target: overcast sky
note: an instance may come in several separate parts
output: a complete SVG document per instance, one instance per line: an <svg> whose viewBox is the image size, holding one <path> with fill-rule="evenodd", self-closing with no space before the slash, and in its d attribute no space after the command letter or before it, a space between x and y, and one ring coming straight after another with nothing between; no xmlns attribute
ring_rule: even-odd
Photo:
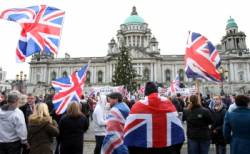
<svg viewBox="0 0 250 154"><path fill-rule="evenodd" d="M120 26L130 14L133 6L136 6L138 14L148 23L153 35L158 39L161 54L185 54L185 45L188 31L190 30L201 33L207 37L211 41L215 44L218 44L225 33L226 23L231 15L236 21L240 31L244 31L248 37L250 34L250 7L247 0L189 0L104 0L0 0L0 12L6 9L24 7L41 4L44 4L56 7L66 11L60 49L58 57L63 57L66 51L73 57L98 56L104 56L107 54L108 44L112 37L116 38L116 33ZM21 28L17 23L0 20L0 49L1 53L0 60L0 66L7 71L7 79L15 78L15 75L22 70L29 75L29 63L16 63L15 50L20 33ZM250 44L249 38L247 38L247 46Z"/></svg>

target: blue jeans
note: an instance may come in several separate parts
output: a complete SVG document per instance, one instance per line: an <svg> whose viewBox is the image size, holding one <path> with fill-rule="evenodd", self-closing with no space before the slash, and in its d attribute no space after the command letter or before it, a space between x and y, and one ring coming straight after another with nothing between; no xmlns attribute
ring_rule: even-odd
<svg viewBox="0 0 250 154"><path fill-rule="evenodd" d="M208 154L210 145L210 140L198 140L188 139L188 154Z"/></svg>
<svg viewBox="0 0 250 154"><path fill-rule="evenodd" d="M216 154L226 154L226 145L222 145L216 144Z"/></svg>

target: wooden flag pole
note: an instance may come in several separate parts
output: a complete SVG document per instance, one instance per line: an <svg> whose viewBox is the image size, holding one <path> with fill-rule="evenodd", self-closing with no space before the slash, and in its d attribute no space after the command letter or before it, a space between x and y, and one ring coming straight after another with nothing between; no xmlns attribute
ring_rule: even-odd
<svg viewBox="0 0 250 154"><path fill-rule="evenodd" d="M196 81L197 94L198 98L198 102L201 104L200 90L200 80L197 80L196 78L195 83Z"/></svg>

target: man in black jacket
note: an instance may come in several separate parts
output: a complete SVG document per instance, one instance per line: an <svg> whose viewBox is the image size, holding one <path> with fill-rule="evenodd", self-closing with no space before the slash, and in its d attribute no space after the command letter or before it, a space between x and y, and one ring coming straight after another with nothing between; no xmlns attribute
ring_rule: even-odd
<svg viewBox="0 0 250 154"><path fill-rule="evenodd" d="M23 113L25 117L26 126L28 123L28 117L34 112L35 108L35 98L30 92L27 96L27 103L24 105L20 107L20 109Z"/></svg>
<svg viewBox="0 0 250 154"><path fill-rule="evenodd" d="M26 126L28 126L28 119L30 115L34 112L35 108L35 96L33 96L30 92L27 96L27 103L24 105L20 107L20 109L23 113L25 118ZM29 154L29 149L26 148L28 147L23 147L23 151L22 154Z"/></svg>

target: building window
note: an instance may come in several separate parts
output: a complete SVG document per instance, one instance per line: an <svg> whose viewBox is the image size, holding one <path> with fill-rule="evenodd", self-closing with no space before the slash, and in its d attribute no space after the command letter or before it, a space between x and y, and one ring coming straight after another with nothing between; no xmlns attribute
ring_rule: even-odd
<svg viewBox="0 0 250 154"><path fill-rule="evenodd" d="M171 72L168 68L166 71L165 69L165 80L166 82L170 82L171 80Z"/></svg>
<svg viewBox="0 0 250 154"><path fill-rule="evenodd" d="M141 45L140 44L140 36L137 36L137 46Z"/></svg>
<svg viewBox="0 0 250 154"><path fill-rule="evenodd" d="M135 36L133 36L133 46L135 46Z"/></svg>
<svg viewBox="0 0 250 154"><path fill-rule="evenodd" d="M89 83L90 83L91 74L90 71L87 71L86 78L86 82Z"/></svg>
<svg viewBox="0 0 250 154"><path fill-rule="evenodd" d="M146 67L143 71L143 78L145 81L149 81L150 79L150 70L147 68Z"/></svg>
<svg viewBox="0 0 250 154"><path fill-rule="evenodd" d="M62 75L63 77L67 77L68 75L67 71L64 71Z"/></svg>
<svg viewBox="0 0 250 154"><path fill-rule="evenodd" d="M131 36L128 36L128 45L131 46Z"/></svg>
<svg viewBox="0 0 250 154"><path fill-rule="evenodd" d="M103 72L102 71L98 71L98 83L102 83L103 81Z"/></svg>
<svg viewBox="0 0 250 154"><path fill-rule="evenodd" d="M54 70L51 74L51 80L55 80L56 78L56 72Z"/></svg>
<svg viewBox="0 0 250 154"><path fill-rule="evenodd" d="M244 81L244 72L242 71L240 72L239 73L239 79L240 81Z"/></svg>
<svg viewBox="0 0 250 154"><path fill-rule="evenodd" d="M182 69L180 69L178 73L180 81L184 81L184 70Z"/></svg>
<svg viewBox="0 0 250 154"><path fill-rule="evenodd" d="M39 72L36 76L36 81L39 82L41 81L40 74Z"/></svg>

